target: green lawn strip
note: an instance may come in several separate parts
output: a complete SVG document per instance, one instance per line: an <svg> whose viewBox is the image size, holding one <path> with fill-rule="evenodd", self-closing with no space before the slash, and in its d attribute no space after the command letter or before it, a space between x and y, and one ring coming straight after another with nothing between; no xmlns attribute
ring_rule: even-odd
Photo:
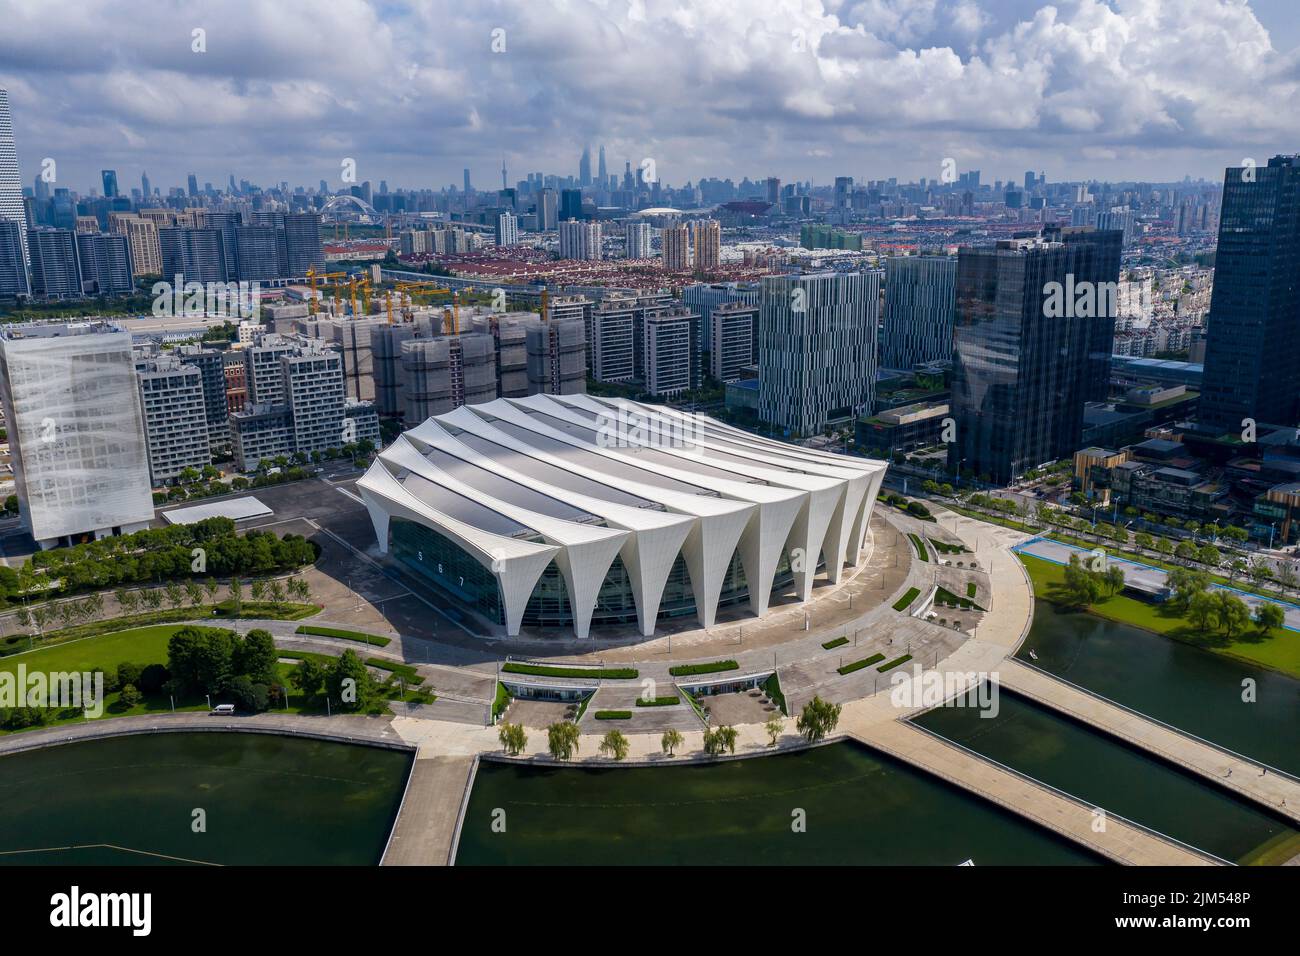
<svg viewBox="0 0 1300 956"><path fill-rule="evenodd" d="M632 711L622 710L599 710L594 713L594 719L599 720L627 720L632 718Z"/></svg>
<svg viewBox="0 0 1300 956"><path fill-rule="evenodd" d="M674 706L680 704L680 697L675 695L670 696L660 696L648 700L640 697L636 698L636 707L651 707Z"/></svg>
<svg viewBox="0 0 1300 956"><path fill-rule="evenodd" d="M150 626L179 622L202 621L217 623L234 617L229 600L216 605L200 605L192 607L153 611L82 624L50 631L33 642L37 648ZM258 618L282 620L294 620L317 613L322 609L314 604L288 604L279 606L255 602L244 602L238 619ZM18 653L27 649L29 638L25 635L10 635L0 646L0 657Z"/></svg>
<svg viewBox="0 0 1300 956"><path fill-rule="evenodd" d="M830 650L848 643L848 639L845 635L827 642L823 642L821 646L825 649Z"/></svg>
<svg viewBox="0 0 1300 956"><path fill-rule="evenodd" d="M968 549L961 545L956 545L943 542L930 538L929 542L939 553L946 554L957 554L968 553Z"/></svg>
<svg viewBox="0 0 1300 956"><path fill-rule="evenodd" d="M915 587L911 587L893 604L893 608L898 611L904 611L916 598L920 593L919 589Z"/></svg>
<svg viewBox="0 0 1300 956"><path fill-rule="evenodd" d="M329 637L359 642L374 646L383 647L392 642L390 637L375 635L344 629L313 625L300 625L295 632L299 634Z"/></svg>
<svg viewBox="0 0 1300 956"><path fill-rule="evenodd" d="M1253 624L1247 631L1231 639L1216 633L1203 633L1166 605L1153 604L1124 594L1116 594L1089 607L1088 612L1109 620L1138 627L1216 653L1285 673L1300 679L1300 635L1281 627L1263 635ZM1061 605L1069 605L1064 599L1064 570L1063 566L1019 552L1019 557L1029 573L1036 597Z"/></svg>
<svg viewBox="0 0 1300 956"><path fill-rule="evenodd" d="M775 672L764 682L763 689L769 699L773 701L779 708L782 713L788 716L788 711L786 701L780 685L778 674Z"/></svg>
<svg viewBox="0 0 1300 956"><path fill-rule="evenodd" d="M378 657L370 657L364 660L367 665L390 672L402 679L408 684L417 685L423 683L424 677L418 674L416 668L408 664Z"/></svg>
<svg viewBox="0 0 1300 956"><path fill-rule="evenodd" d="M670 676L682 677L729 671L739 669L739 663L734 660L722 660L711 662L676 666L669 669Z"/></svg>
<svg viewBox="0 0 1300 956"><path fill-rule="evenodd" d="M914 533L907 533L909 538L919 559L924 562L928 562L930 560L927 548L919 536Z"/></svg>
<svg viewBox="0 0 1300 956"><path fill-rule="evenodd" d="M949 503L944 503L943 507L955 513L993 524L1032 534L1042 534L1044 529L1004 517L991 515L983 512Z"/></svg>
<svg viewBox="0 0 1300 956"><path fill-rule="evenodd" d="M977 594L977 586L975 582L968 582L966 587L967 597L971 599L975 598Z"/></svg>
<svg viewBox="0 0 1300 956"><path fill-rule="evenodd" d="M939 585L936 592L935 603L942 606L956 606L966 609L985 610L967 598L961 597Z"/></svg>
<svg viewBox="0 0 1300 956"><path fill-rule="evenodd" d="M878 667L877 670L882 673L907 662L912 659L912 655L905 654Z"/></svg>
<svg viewBox="0 0 1300 956"><path fill-rule="evenodd" d="M701 720L705 720L706 716L703 706L695 696L684 688L679 687L683 696Z"/></svg>
<svg viewBox="0 0 1300 956"><path fill-rule="evenodd" d="M587 709L594 696L594 692L583 697L578 707L572 722L576 723L579 722Z"/></svg>
<svg viewBox="0 0 1300 956"><path fill-rule="evenodd" d="M846 675L872 665L884 659L884 654L878 653L871 656L837 668L837 672L841 675Z"/></svg>
<svg viewBox="0 0 1300 956"><path fill-rule="evenodd" d="M547 677L585 679L634 679L640 675L635 668L575 668L510 662L502 666L502 672Z"/></svg>
<svg viewBox="0 0 1300 956"><path fill-rule="evenodd" d="M496 691L493 704L492 713L494 720L498 719L507 708L512 698L512 696L504 684L499 681L496 684Z"/></svg>

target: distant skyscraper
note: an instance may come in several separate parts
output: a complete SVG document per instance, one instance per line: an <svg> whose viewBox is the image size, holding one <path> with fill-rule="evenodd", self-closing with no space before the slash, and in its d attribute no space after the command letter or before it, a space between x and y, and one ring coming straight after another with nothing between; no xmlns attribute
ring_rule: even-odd
<svg viewBox="0 0 1300 956"><path fill-rule="evenodd" d="M559 196L554 188L543 188L538 195L536 209L538 220L538 230L543 231L550 231L556 229L559 219Z"/></svg>
<svg viewBox="0 0 1300 956"><path fill-rule="evenodd" d="M286 260L286 275L291 277L304 276L308 268L314 268L319 271L325 267L325 261L320 232L320 216L314 213L286 214L284 221Z"/></svg>
<svg viewBox="0 0 1300 956"><path fill-rule="evenodd" d="M778 204L780 200L780 192L781 182L778 177L769 177L766 181L766 198L769 203Z"/></svg>
<svg viewBox="0 0 1300 956"><path fill-rule="evenodd" d="M26 231L29 225L36 225L27 221L24 205L10 109L7 90L0 88L0 217L16 223L20 231L20 238L26 258L28 253Z"/></svg>
<svg viewBox="0 0 1300 956"><path fill-rule="evenodd" d="M103 193L106 198L115 198L119 195L116 171L111 169L101 170L101 177L103 189Z"/></svg>
<svg viewBox="0 0 1300 956"><path fill-rule="evenodd" d="M22 522L41 548L71 542L86 534L95 538L144 529L154 519L146 447L130 333L104 323L83 322L74 324L29 323L7 327L0 335L0 394L3 398Z"/></svg>
<svg viewBox="0 0 1300 956"><path fill-rule="evenodd" d="M1262 167L1228 168L1225 173L1200 406L1200 422L1226 432L1240 433L1249 426L1245 420L1293 427L1300 415L1296 397L1300 395L1300 283L1296 277L1300 254L1300 157L1279 155Z"/></svg>
<svg viewBox="0 0 1300 956"><path fill-rule="evenodd" d="M871 408L875 385L877 320L882 274L876 271L764 277L762 285L759 330L759 417L795 435L817 434L829 421L850 419Z"/></svg>
<svg viewBox="0 0 1300 956"><path fill-rule="evenodd" d="M158 229L162 264L162 275L167 282L174 281L174 276L181 275L186 282L225 282L231 280L226 271L226 260L222 235L219 230L176 227Z"/></svg>
<svg viewBox="0 0 1300 956"><path fill-rule="evenodd" d="M589 144L584 148L579 165L579 181L581 186L586 187L591 185L591 156Z"/></svg>
<svg viewBox="0 0 1300 956"><path fill-rule="evenodd" d="M146 172L142 172L141 177L141 184L142 196L147 200L151 195L151 188L149 179Z"/></svg>
<svg viewBox="0 0 1300 956"><path fill-rule="evenodd" d="M998 241L997 246L960 249L956 286L952 412L956 422L956 442L948 450L949 470L962 469L1002 485L1036 466L1072 455L1081 441L1084 404L1095 397L1108 372L1117 293L1120 233L1082 229L1045 232L1042 237Z"/></svg>
<svg viewBox="0 0 1300 956"><path fill-rule="evenodd" d="M464 168L463 173L463 191L467 194L472 192L470 169L468 168Z"/></svg>
<svg viewBox="0 0 1300 956"><path fill-rule="evenodd" d="M198 196L197 174L191 173L188 176L188 195L193 198Z"/></svg>
<svg viewBox="0 0 1300 956"><path fill-rule="evenodd" d="M603 143L599 148L598 161L598 180L601 188L607 188L608 184L608 176L606 162L606 155Z"/></svg>
<svg viewBox="0 0 1300 956"><path fill-rule="evenodd" d="M581 191L574 189L565 189L560 192L559 211L558 216L561 221L572 219L579 220L583 219Z"/></svg>
<svg viewBox="0 0 1300 956"><path fill-rule="evenodd" d="M939 360L948 361L952 359L957 260L952 257L890 257L886 263L885 304L880 355L881 366L891 369L911 370L918 365Z"/></svg>

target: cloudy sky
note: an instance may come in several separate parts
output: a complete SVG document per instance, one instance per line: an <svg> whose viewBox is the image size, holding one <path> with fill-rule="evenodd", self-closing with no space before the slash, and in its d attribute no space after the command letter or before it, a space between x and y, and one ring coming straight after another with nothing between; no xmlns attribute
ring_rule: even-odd
<svg viewBox="0 0 1300 956"><path fill-rule="evenodd" d="M103 168L116 168L123 187L137 186L143 169L157 186L181 185L190 170L204 180L338 184L344 158L356 160L358 177L399 187L456 184L468 165L479 188L498 186L503 157L512 183L530 171L575 174L583 143L605 144L611 172L651 157L661 179L675 185L707 175L828 181L836 174L867 178L938 176L945 156L981 171L986 182L1042 169L1053 179L1221 179L1223 166L1300 149L1300 23L1291 0L935 0L341 0L307 3L296 0L0 0L0 86L9 90L23 180L29 184L46 156L56 160L59 183L86 191Z"/></svg>

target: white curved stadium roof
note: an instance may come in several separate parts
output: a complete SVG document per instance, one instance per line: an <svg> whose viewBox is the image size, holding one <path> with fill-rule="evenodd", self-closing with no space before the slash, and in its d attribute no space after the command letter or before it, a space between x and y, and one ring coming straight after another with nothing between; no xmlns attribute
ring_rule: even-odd
<svg viewBox="0 0 1300 956"><path fill-rule="evenodd" d="M738 553L749 587L750 611L765 614L781 555L788 549L800 600L810 599L819 556L833 584L859 559L869 517L886 470L885 462L819 452L753 435L709 418L662 406L582 395L538 395L461 407L415 426L382 451L357 486L373 521L381 552L389 550L389 520L395 516L423 524L455 542L497 578L508 635L517 635L533 588L552 561L560 572L571 603L577 637L588 636L598 593L615 558L621 558L630 579L641 634L652 636L667 578L679 554L687 566L700 625L712 626L732 553Z"/></svg>

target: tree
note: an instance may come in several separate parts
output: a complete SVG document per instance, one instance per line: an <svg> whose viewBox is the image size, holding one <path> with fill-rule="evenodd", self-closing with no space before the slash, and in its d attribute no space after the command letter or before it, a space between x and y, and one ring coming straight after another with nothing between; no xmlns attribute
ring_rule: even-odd
<svg viewBox="0 0 1300 956"><path fill-rule="evenodd" d="M337 702L343 710L359 711L369 706L375 697L376 691L374 680L369 670L353 650L347 649L333 662L327 674L325 684L331 702Z"/></svg>
<svg viewBox="0 0 1300 956"><path fill-rule="evenodd" d="M209 603L215 604L220 591L220 584L214 577L208 577L203 584L203 590L207 597Z"/></svg>
<svg viewBox="0 0 1300 956"><path fill-rule="evenodd" d="M202 602L204 593L203 587L196 581L191 579L186 581L184 585L185 594L188 601L192 607L198 605Z"/></svg>
<svg viewBox="0 0 1300 956"><path fill-rule="evenodd" d="M167 602L173 609L177 608L184 602L184 592L182 588L178 583L173 581L168 583L164 589L164 595Z"/></svg>
<svg viewBox="0 0 1300 956"><path fill-rule="evenodd" d="M123 686L119 692L119 700L121 704L125 709L129 709L139 705L143 699L143 695L135 685L131 684L127 684Z"/></svg>
<svg viewBox="0 0 1300 956"><path fill-rule="evenodd" d="M552 757L558 760L569 760L579 750L579 739L580 733L577 724L570 721L561 721L549 725L547 729L548 737L548 749Z"/></svg>
<svg viewBox="0 0 1300 956"><path fill-rule="evenodd" d="M630 744L627 737L618 729L612 729L605 734L599 747L600 752L608 756L612 756L614 760L621 761L627 756Z"/></svg>
<svg viewBox="0 0 1300 956"><path fill-rule="evenodd" d="M317 695L324 683L326 675L324 668L318 663L311 659L307 659L293 669L290 675L290 680L306 697Z"/></svg>
<svg viewBox="0 0 1300 956"><path fill-rule="evenodd" d="M1228 564L1229 576L1230 581L1235 579L1235 577L1246 572L1247 568L1247 564L1245 560L1239 557L1236 557Z"/></svg>
<svg viewBox="0 0 1300 956"><path fill-rule="evenodd" d="M235 673L247 675L255 681L267 684L274 682L276 675L276 667L278 656L273 637L269 632L263 629L252 629L235 647L233 658L233 668Z"/></svg>
<svg viewBox="0 0 1300 956"><path fill-rule="evenodd" d="M1189 563L1197 558L1197 547L1188 540L1184 540L1179 542L1174 551L1175 557L1182 561Z"/></svg>
<svg viewBox="0 0 1300 956"><path fill-rule="evenodd" d="M1262 559L1257 558L1251 562L1249 569L1249 575L1256 583L1262 585L1266 582L1272 580L1274 573L1272 568L1267 562Z"/></svg>
<svg viewBox="0 0 1300 956"><path fill-rule="evenodd" d="M1206 544L1197 549L1196 557L1199 562L1208 566L1217 568L1222 560L1222 556L1219 550L1212 545Z"/></svg>
<svg viewBox="0 0 1300 956"><path fill-rule="evenodd" d="M503 723L499 730L499 739L506 752L511 756L515 756L522 752L526 746L527 736L522 724Z"/></svg>
<svg viewBox="0 0 1300 956"><path fill-rule="evenodd" d="M243 583L239 576L232 576L229 585L232 614L234 616L240 616L242 612L242 597Z"/></svg>
<svg viewBox="0 0 1300 956"><path fill-rule="evenodd" d="M256 713L266 710L269 702L269 689L267 684L255 681L247 675L239 675L231 680L228 688L228 692L237 708L243 711Z"/></svg>
<svg viewBox="0 0 1300 956"><path fill-rule="evenodd" d="M199 693L217 693L223 690L234 673L233 664L236 634L226 629L189 626L180 629L171 636L168 646L168 669L172 676L187 691Z"/></svg>
<svg viewBox="0 0 1300 956"><path fill-rule="evenodd" d="M260 602L265 598L267 585L265 581L259 579L253 581L250 587L250 594L254 602Z"/></svg>
<svg viewBox="0 0 1300 956"><path fill-rule="evenodd" d="M285 587L279 580L272 580L267 586L266 591L266 595L269 601L275 605L280 605L284 603L285 597Z"/></svg>
<svg viewBox="0 0 1300 956"><path fill-rule="evenodd" d="M669 756L673 757L675 748L682 745L684 741L683 735L679 731L674 728L670 728L663 733L661 740L661 750Z"/></svg>
<svg viewBox="0 0 1300 956"><path fill-rule="evenodd" d="M1266 633L1272 630L1283 626L1285 618L1285 612L1281 607L1270 602L1263 602L1256 606L1254 619L1260 630Z"/></svg>
<svg viewBox="0 0 1300 956"><path fill-rule="evenodd" d="M1296 583L1296 576L1291 564L1289 562L1279 561L1276 577L1281 590L1289 590L1294 588Z"/></svg>
<svg viewBox="0 0 1300 956"><path fill-rule="evenodd" d="M1104 577L1103 585L1111 596L1121 592L1125 585L1125 575L1122 567L1117 564L1110 564L1103 573Z"/></svg>
<svg viewBox="0 0 1300 956"><path fill-rule="evenodd" d="M1211 627L1211 621L1218 616L1219 606L1214 596L1206 591L1200 591L1191 595L1186 606L1187 613L1198 629L1202 631L1209 631Z"/></svg>
<svg viewBox="0 0 1300 956"><path fill-rule="evenodd" d="M812 701L804 706L796 723L797 730L810 743L817 743L836 728L841 710L841 705L822 700L819 696L815 696Z"/></svg>
<svg viewBox="0 0 1300 956"><path fill-rule="evenodd" d="M1071 553L1069 562L1064 569L1064 583L1065 595L1071 604L1077 607L1086 607L1101 600L1109 588L1105 572L1095 572L1084 566L1077 553Z"/></svg>
<svg viewBox="0 0 1300 956"><path fill-rule="evenodd" d="M764 726L766 733L768 734L770 746L775 747L784 729L785 723L785 719L778 710L769 717Z"/></svg>
<svg viewBox="0 0 1300 956"><path fill-rule="evenodd" d="M1154 542L1153 536L1146 532L1139 532L1134 535L1134 541L1138 548L1146 550L1152 549Z"/></svg>
<svg viewBox="0 0 1300 956"><path fill-rule="evenodd" d="M720 755L725 752L735 753L735 745L738 735L736 728L729 726L722 726L715 729L707 729L704 734L704 753L711 755Z"/></svg>
<svg viewBox="0 0 1300 956"><path fill-rule="evenodd" d="M1229 591L1221 590L1215 594L1218 605L1219 626L1230 639L1245 630L1251 620L1249 610L1244 602Z"/></svg>
<svg viewBox="0 0 1300 956"><path fill-rule="evenodd" d="M1168 538L1160 537L1156 543L1156 550L1161 554L1167 556L1173 554L1175 549L1173 543Z"/></svg>
<svg viewBox="0 0 1300 956"><path fill-rule="evenodd" d="M150 588L140 592L141 598L145 606L152 610L158 610L163 602L163 595L160 589Z"/></svg>
<svg viewBox="0 0 1300 956"><path fill-rule="evenodd" d="M128 615L134 613L138 605L139 596L136 592L125 589L118 589L114 591L114 596L119 606L123 613Z"/></svg>
<svg viewBox="0 0 1300 956"><path fill-rule="evenodd" d="M1210 585L1210 578L1208 574L1202 571L1185 568L1174 568L1168 573L1166 582L1173 593L1173 599L1175 607L1180 610L1185 611L1189 608L1192 598L1197 594L1206 592Z"/></svg>

